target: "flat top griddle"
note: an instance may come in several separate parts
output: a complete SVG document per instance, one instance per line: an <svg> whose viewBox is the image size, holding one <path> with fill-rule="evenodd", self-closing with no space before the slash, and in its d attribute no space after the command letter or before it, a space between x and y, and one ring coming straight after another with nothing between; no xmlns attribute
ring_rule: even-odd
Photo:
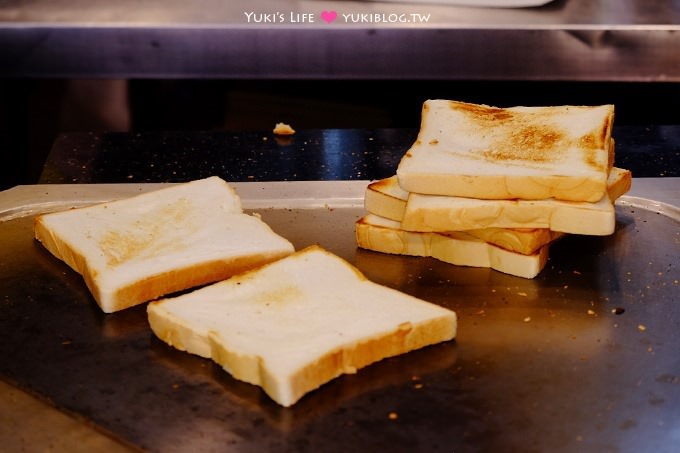
<svg viewBox="0 0 680 453"><path fill-rule="evenodd" d="M58 185L21 187L0 193L0 287L0 378L129 447L161 452L202 451L441 451L446 452L531 451L672 451L680 442L680 219L678 178L634 180L633 190L617 203L617 232L607 237L568 236L553 245L545 271L530 281L486 269L452 266L433 259L385 255L356 248L352 223L363 214L362 197L366 181L234 183L248 211L259 212L265 221L300 248L315 242L353 263L370 279L455 310L459 316L458 339L386 360L332 381L287 409L274 404L259 388L234 379L211 361L175 350L153 337L143 305L109 315L100 312L80 277L32 239L32 218L36 213L106 200L157 188L156 184Z"/></svg>

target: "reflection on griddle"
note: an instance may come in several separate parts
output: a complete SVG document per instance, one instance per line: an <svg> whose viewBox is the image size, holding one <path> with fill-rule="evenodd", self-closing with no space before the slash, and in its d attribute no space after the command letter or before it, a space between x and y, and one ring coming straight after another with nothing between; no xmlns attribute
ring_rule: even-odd
<svg viewBox="0 0 680 453"><path fill-rule="evenodd" d="M212 404L237 404L239 408L250 412L251 416L264 417L273 428L283 432L287 432L300 429L313 420L337 411L341 406L364 399L370 399L371 392L377 392L396 387L411 391L430 375L443 372L451 372L455 366L457 354L457 345L456 340L427 347L396 357L389 358L365 367L353 375L342 375L306 395L292 407L284 408L272 401L259 387L234 379L218 365L211 361L173 348L153 337L149 345L155 358L177 376L177 381L190 382L197 378L214 380L225 392L220 395L211 395Z"/></svg>
<svg viewBox="0 0 680 453"><path fill-rule="evenodd" d="M568 298L563 291L596 293L619 290L621 275L626 273L621 267L634 242L635 218L619 207L617 211L617 224L613 235L603 236L568 235L551 245L548 262L542 272L532 280L506 274L491 269L460 266L453 265L431 258L405 256L382 253L357 248L354 257L355 265L371 280L455 310L468 306L476 299L486 299L491 303L512 303L513 305L554 298L562 293L562 298ZM502 300L498 297L502 294L509 294ZM573 308L581 310L580 304L575 304Z"/></svg>
<svg viewBox="0 0 680 453"><path fill-rule="evenodd" d="M52 294L46 295L48 299L68 299L70 303L96 304L89 291L81 275L76 272L63 262L55 257L48 251L37 241L33 241L32 248L33 256L41 271L44 276L42 280L49 283ZM39 271L34 268L34 272Z"/></svg>
<svg viewBox="0 0 680 453"><path fill-rule="evenodd" d="M44 300L49 300L54 304L62 304L62 310L73 304L78 305L80 315L89 319L93 324L100 327L102 336L106 339L122 340L141 331L150 329L146 317L146 304L142 305L111 314L106 314L100 309L86 285L81 275L76 272L63 262L52 255L36 241L34 241L35 261L40 267L45 278L41 280L50 284L45 288L48 293L44 295Z"/></svg>

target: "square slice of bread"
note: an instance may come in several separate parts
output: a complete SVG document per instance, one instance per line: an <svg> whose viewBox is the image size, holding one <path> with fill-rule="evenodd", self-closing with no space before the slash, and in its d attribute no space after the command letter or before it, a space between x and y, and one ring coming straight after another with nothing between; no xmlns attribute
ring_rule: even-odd
<svg viewBox="0 0 680 453"><path fill-rule="evenodd" d="M532 200L553 198L562 200L596 202L606 194L607 177L613 162L613 141L611 137L614 115L614 105L582 106L512 107L503 108L448 100L435 99L426 101L423 106L420 131L415 142L402 158L396 172L402 189L415 193L487 199L528 199Z"/></svg>
<svg viewBox="0 0 680 453"><path fill-rule="evenodd" d="M175 292L220 280L293 253L295 248L288 240L278 235L258 217L243 213L240 199L231 186L217 176L160 189L128 198L80 208L40 215L35 218L34 235L54 256L62 260L82 276L93 297L104 312L111 313Z"/></svg>
<svg viewBox="0 0 680 453"><path fill-rule="evenodd" d="M156 336L173 347L214 360L235 378L261 387L274 401L283 406L291 406L307 393L344 373L355 373L359 369L382 359L455 338L457 325L455 312L368 280L351 264L318 246L310 246L283 259L181 296L151 302L147 307L149 322Z"/></svg>
<svg viewBox="0 0 680 453"><path fill-rule="evenodd" d="M439 233L423 233L403 231L398 222L369 214L356 221L355 229L357 245L363 249L392 254L426 257L432 257L444 262L460 266L481 267L490 268L508 274L531 279L539 274L547 262L550 243L545 243L530 255L510 251L463 232Z"/></svg>
<svg viewBox="0 0 680 453"><path fill-rule="evenodd" d="M608 195L596 203L584 202L571 202L552 199L544 200L485 200L460 197L414 194L404 190L395 176L371 183L367 187L364 203L367 211L377 215L402 222L402 229L410 231L431 232L464 231L482 238L488 238L489 231L478 233L479 230L494 228L509 229L502 234L516 236L511 242L522 244L538 231L531 233L523 232L524 240L513 230L518 229L546 229L558 232L589 235L608 235L614 231L615 223L614 201L627 192L631 188L632 176L629 170L613 167L608 177ZM525 250L513 249L520 252Z"/></svg>

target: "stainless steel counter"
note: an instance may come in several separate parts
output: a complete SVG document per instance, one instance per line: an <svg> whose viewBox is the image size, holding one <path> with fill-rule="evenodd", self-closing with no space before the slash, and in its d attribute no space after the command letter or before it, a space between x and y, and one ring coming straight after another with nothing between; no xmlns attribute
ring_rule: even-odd
<svg viewBox="0 0 680 453"><path fill-rule="evenodd" d="M119 0L113 3L101 0L4 0L0 2L0 75L15 77L156 77L377 79L435 79L659 81L680 81L680 2L673 0L553 0L542 6L525 8L498 8L457 6L444 0L409 2L267 0L254 2L242 1Z"/></svg>

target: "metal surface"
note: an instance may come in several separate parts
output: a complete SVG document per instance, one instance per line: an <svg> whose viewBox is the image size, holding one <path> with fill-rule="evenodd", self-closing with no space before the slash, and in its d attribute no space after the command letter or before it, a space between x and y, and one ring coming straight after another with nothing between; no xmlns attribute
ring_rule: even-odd
<svg viewBox="0 0 680 453"><path fill-rule="evenodd" d="M680 46L680 4L672 0L556 0L535 8L477 8L424 2L402 3L363 1L335 2L331 1L269 0L256 2L204 0L199 2L122 0L115 2L71 0L0 1L0 75L16 77L161 77L379 79L436 79L666 81L680 80L680 67L675 57ZM322 18L323 11L337 13L331 24Z"/></svg>
<svg viewBox="0 0 680 453"><path fill-rule="evenodd" d="M209 361L174 350L155 338L149 329L143 305L111 315L101 313L79 277L32 240L32 216L37 212L121 197L158 187L154 185L88 185L22 186L0 194L1 223L0 281L3 291L0 314L0 376L112 437L151 451L457 451L586 451L672 451L680 441L680 299L680 185L677 178L634 180L633 189L617 206L617 230L611 237L569 237L554 245L547 268L533 281L486 270L451 266L430 259L399 257L355 249L352 223L362 213L363 182L234 183L246 206L261 213L265 221L299 247L316 242L355 264L371 279L456 310L459 316L459 336L455 341L420 350L367 367L355 375L343 376L311 393L290 409L280 408L255 387L235 380ZM34 426L26 419L27 433Z"/></svg>

